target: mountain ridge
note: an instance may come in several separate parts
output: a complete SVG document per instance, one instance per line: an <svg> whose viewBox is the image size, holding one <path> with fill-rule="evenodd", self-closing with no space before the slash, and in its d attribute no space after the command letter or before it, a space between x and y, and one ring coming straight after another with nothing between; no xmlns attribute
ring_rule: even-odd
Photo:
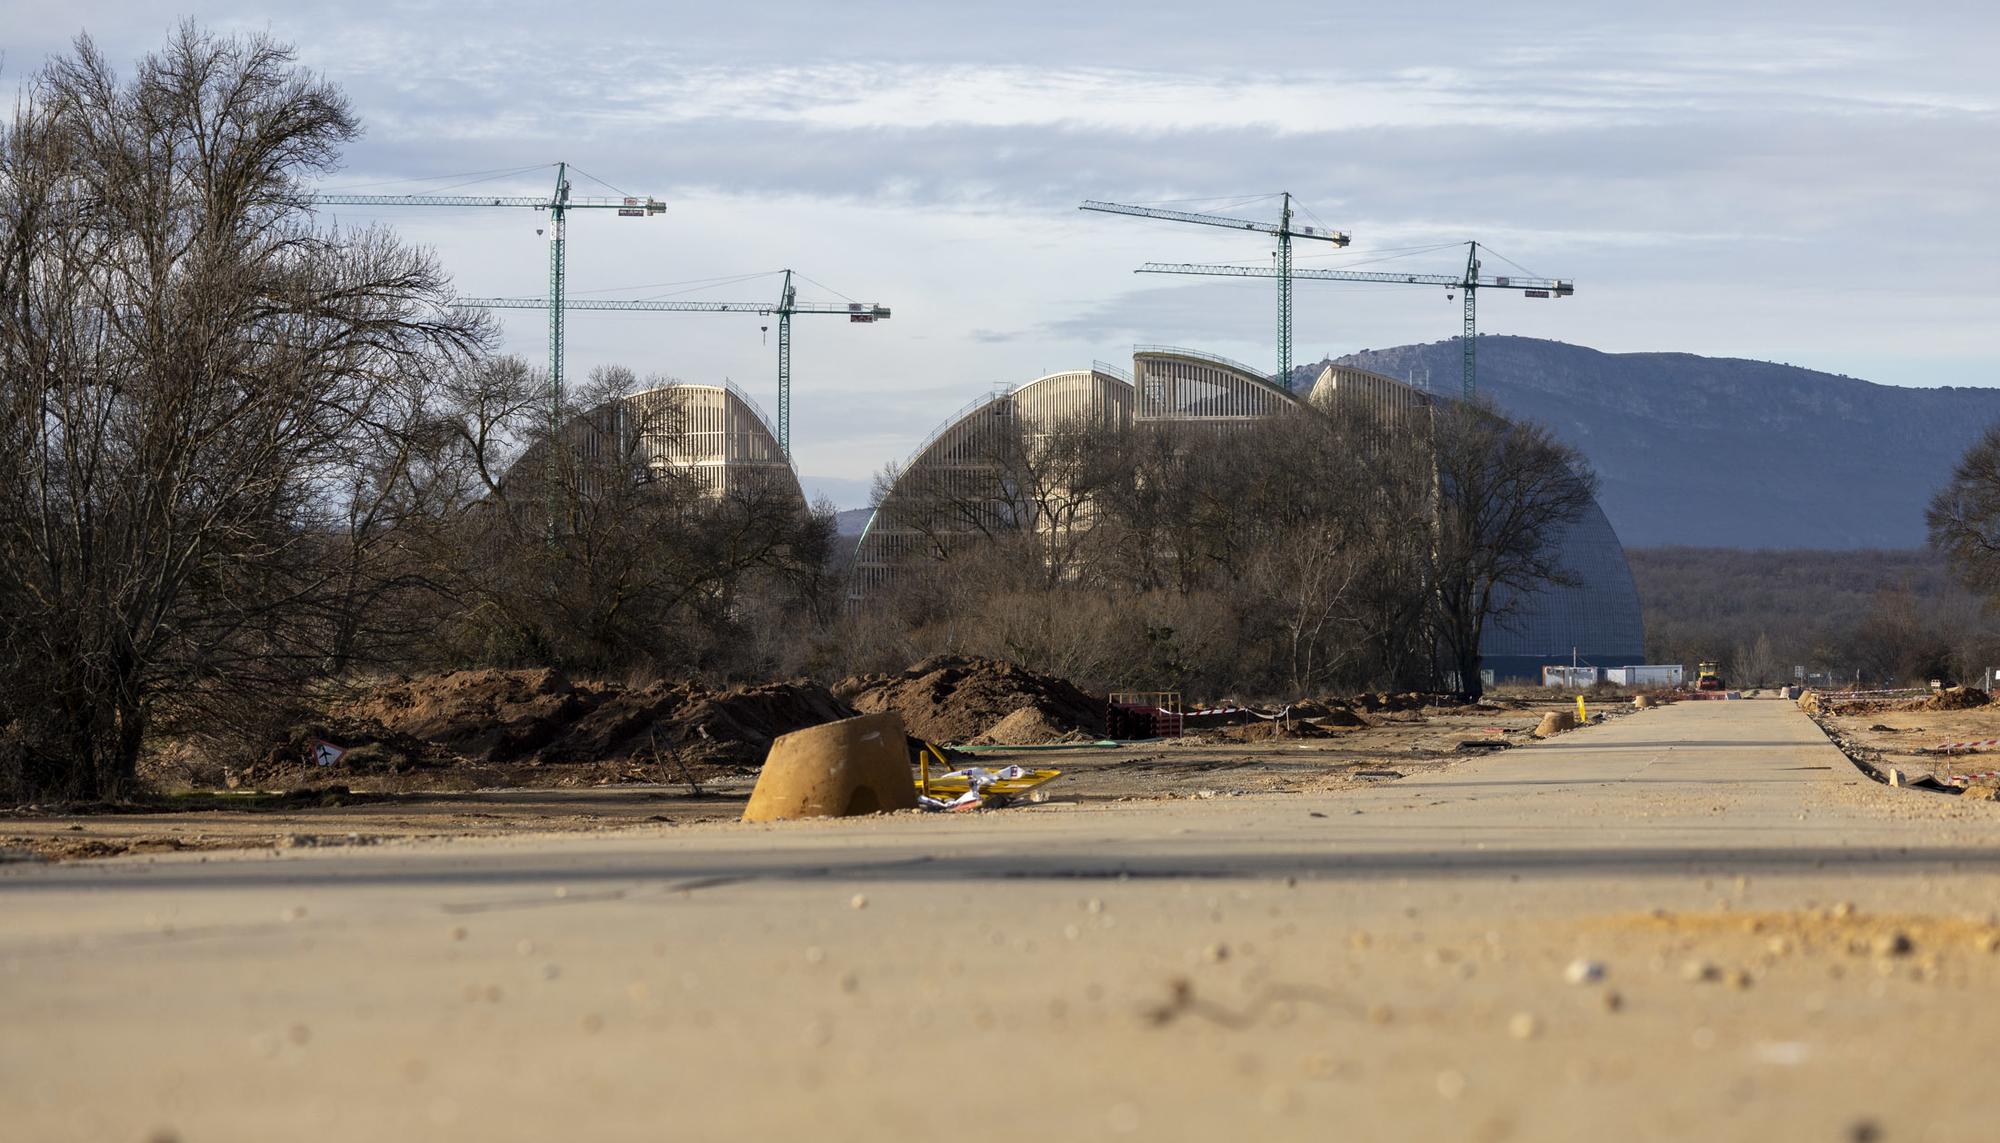
<svg viewBox="0 0 2000 1143"><path fill-rule="evenodd" d="M1904 388L1777 363L1674 352L1608 353L1564 342L1489 334L1478 339L1480 392L1504 412L1543 423L1590 458L1602 482L1599 500L1626 546L1688 545L1739 548L1912 548L1924 544L1923 510L1965 449L2000 418L2000 389L1966 387ZM1429 377L1437 391L1455 391L1462 370L1458 340L1363 351L1331 360L1410 381ZM1294 370L1294 385L1309 385L1328 361Z"/></svg>

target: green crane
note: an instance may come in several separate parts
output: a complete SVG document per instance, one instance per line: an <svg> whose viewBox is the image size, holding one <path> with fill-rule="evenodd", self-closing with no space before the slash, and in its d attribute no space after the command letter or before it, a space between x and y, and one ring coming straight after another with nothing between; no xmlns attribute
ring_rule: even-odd
<svg viewBox="0 0 2000 1143"><path fill-rule="evenodd" d="M553 193L549 196L401 195L312 194L308 201L314 204L380 206L477 207L522 207L548 211L550 247L549 299L536 308L546 308L549 316L549 427L552 439L559 423L563 383L564 349L564 312L566 308L566 214L572 210L616 210L619 217L645 217L664 212L666 205L653 197L585 198L571 196L566 163L558 162Z"/></svg>
<svg viewBox="0 0 2000 1143"><path fill-rule="evenodd" d="M1277 237L1276 267L1259 276L1276 277L1278 284L1277 311L1278 371L1274 380L1289 389L1292 360L1292 280L1292 239L1297 238L1329 242L1342 248L1350 243L1348 233L1312 226L1295 226L1291 194L1283 192L1279 222L1273 223L1215 215L1095 201L1082 202L1080 209L1256 232Z"/></svg>
<svg viewBox="0 0 2000 1143"><path fill-rule="evenodd" d="M777 302L599 300L563 300L562 308L574 311L617 311L775 314L778 318L778 441L786 457L790 459L791 399L791 317L800 314L845 315L851 323L870 323L891 318L891 307L872 303L851 302L845 303L798 302L793 281L794 271L786 269ZM496 309L540 309L550 306L550 299L522 298L468 298L457 301L460 306Z"/></svg>
<svg viewBox="0 0 2000 1143"><path fill-rule="evenodd" d="M1469 241L1466 266L1462 275L1389 273L1309 269L1295 271L1290 276L1305 279L1431 286L1464 292L1462 339L1463 377L1462 394L1468 401L1476 394L1476 298L1478 289L1518 289L1528 298L1570 297L1574 291L1573 280L1516 276L1480 276L1479 243ZM1134 272L1243 277L1269 277L1278 273L1267 267L1196 264L1146 263Z"/></svg>

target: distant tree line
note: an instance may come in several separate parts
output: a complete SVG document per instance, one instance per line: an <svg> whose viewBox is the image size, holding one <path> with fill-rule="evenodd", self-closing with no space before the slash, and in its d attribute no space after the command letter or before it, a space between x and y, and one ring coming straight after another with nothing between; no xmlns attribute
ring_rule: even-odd
<svg viewBox="0 0 2000 1143"><path fill-rule="evenodd" d="M1334 403L1238 425L1196 420L1110 425L1086 418L1043 425L1010 418L1005 430L976 436L947 463L883 473L876 524L920 539L848 623L851 653L885 666L941 651L998 655L1096 685L1265 698L1372 688L1481 691L1478 649L1483 635L1546 584L1569 582L1557 549L1560 535L1590 506L1596 480L1579 455L1536 425L1505 420L1483 406L1453 402L1388 414Z"/></svg>
<svg viewBox="0 0 2000 1143"><path fill-rule="evenodd" d="M1930 550L1759 550L1667 547L1626 550L1644 610L1648 661L1691 664L1716 660L1730 683L1753 688L1792 682L1796 667L1845 682L1925 685L1932 679L1978 681L1986 667L2000 665L2000 626L1988 615L1979 596L1960 585L1941 554Z"/></svg>

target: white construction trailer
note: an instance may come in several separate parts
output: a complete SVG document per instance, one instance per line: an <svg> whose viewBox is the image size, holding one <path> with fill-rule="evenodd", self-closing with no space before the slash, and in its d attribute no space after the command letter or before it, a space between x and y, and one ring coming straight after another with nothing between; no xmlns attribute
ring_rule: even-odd
<svg viewBox="0 0 2000 1143"><path fill-rule="evenodd" d="M1680 664L1661 665L1632 665L1607 669L1605 674L1607 680L1617 685L1637 687L1678 687L1683 685L1685 680L1685 666Z"/></svg>

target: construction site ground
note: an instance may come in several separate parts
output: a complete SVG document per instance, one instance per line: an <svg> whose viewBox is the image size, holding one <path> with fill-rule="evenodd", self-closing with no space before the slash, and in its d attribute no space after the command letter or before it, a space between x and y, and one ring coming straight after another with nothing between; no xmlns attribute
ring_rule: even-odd
<svg viewBox="0 0 2000 1143"><path fill-rule="evenodd" d="M1822 722L1867 763L1883 771L1892 766L1912 776L1932 775L1942 781L1953 775L1979 775L2000 771L2000 743L1990 742L2000 738L2000 706L1989 705L1965 710L1894 709L1822 715ZM1947 752L1938 751L1939 746L1967 742L1986 742L1990 744Z"/></svg>
<svg viewBox="0 0 2000 1143"><path fill-rule="evenodd" d="M1995 1117L1980 1064L2000 1052L1988 1000L2000 986L2000 804L1887 787L1863 777L1791 702L1682 702L1492 754L1455 756L1377 783L1257 790L1230 797L1216 771L1181 770L1144 801L1092 796L986 814L893 815L764 825L654 823L620 831L0 864L0 1135L33 1140L99 1140L886 1139L1988 1140Z"/></svg>
<svg viewBox="0 0 2000 1143"><path fill-rule="evenodd" d="M557 788L416 789L402 776L384 775L346 782L348 793L260 791L189 791L164 799L146 812L21 812L0 816L0 849L55 860L251 848L284 849L564 833L661 832L692 824L735 821L756 781L754 772L720 770L691 786L684 782L611 781L601 785ZM1320 792L1380 783L1449 766L1467 756L1524 744L1544 712L1575 709L1573 697L1527 695L1502 700L1502 708L1450 707L1384 712L1366 717L1376 725L1322 730L1299 719L1287 728L1264 721L1115 746L1078 745L1017 750L984 749L961 760L993 768L1013 763L1060 768L1066 775L1048 791L1059 802L1231 797L1247 794ZM1615 718L1631 713L1626 703L1608 703L1602 708ZM424 778L429 785L452 780L449 773ZM519 780L533 782L534 771L522 771Z"/></svg>

